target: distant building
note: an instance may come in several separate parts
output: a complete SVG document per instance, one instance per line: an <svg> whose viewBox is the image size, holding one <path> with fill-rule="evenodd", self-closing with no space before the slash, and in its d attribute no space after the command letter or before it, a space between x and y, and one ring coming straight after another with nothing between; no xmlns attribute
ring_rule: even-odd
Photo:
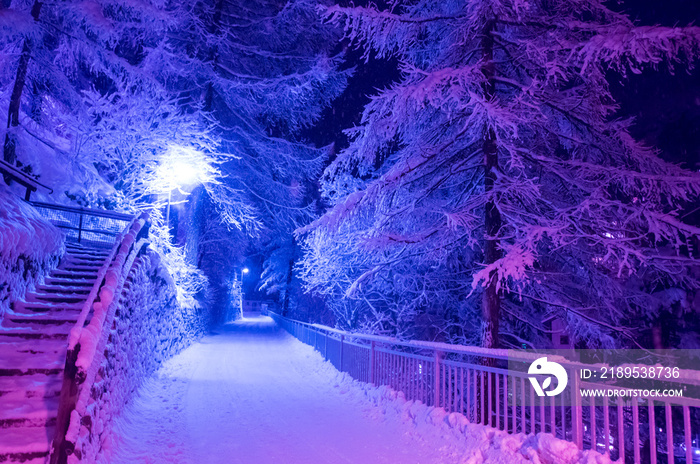
<svg viewBox="0 0 700 464"><path fill-rule="evenodd" d="M258 314L262 311L272 307L274 303L272 300L248 300L244 299L242 303L242 310L244 314L249 313L254 313Z"/></svg>
<svg viewBox="0 0 700 464"><path fill-rule="evenodd" d="M543 323L545 328L550 331L549 336L554 349L574 349L574 344L571 338L568 328L568 324L557 316L551 316L544 320Z"/></svg>

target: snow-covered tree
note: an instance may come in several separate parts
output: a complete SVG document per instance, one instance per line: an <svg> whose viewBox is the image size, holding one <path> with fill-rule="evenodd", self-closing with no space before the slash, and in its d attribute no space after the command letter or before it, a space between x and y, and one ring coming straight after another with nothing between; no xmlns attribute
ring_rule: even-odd
<svg viewBox="0 0 700 464"><path fill-rule="evenodd" d="M283 0L240 2L224 0L194 2L190 12L191 23L177 36L171 37L171 44L182 63L175 71L181 76L170 81L179 88L183 104L201 104L210 115L216 133L221 139L220 151L229 155L229 161L221 167L226 180L209 192L226 222L254 233L266 228L288 231L309 219L314 207L308 199L309 186L322 170L328 149L314 147L301 138L300 131L312 125L320 115L321 111L344 87L349 72L339 71L340 57L333 53L340 34L334 26L323 24L317 10L318 0Z"/></svg>
<svg viewBox="0 0 700 464"><path fill-rule="evenodd" d="M201 119L195 114L183 114L159 73L155 72L153 62L163 63L169 33L184 23L185 11L181 6L154 2L133 2L126 0L110 0L91 2L30 2L16 0L0 11L2 17L0 38L6 63L0 80L9 110L4 157L13 163L16 151L22 164L39 164L46 161L35 154L26 140L37 140L54 152L54 156L60 160L52 170L61 165L82 165L84 171L102 176L108 184L130 185L143 171L134 167L153 167L151 160L160 156L174 143L211 148L216 142L208 138ZM97 193L81 179L69 179L83 188L83 197ZM26 146L16 146L23 139Z"/></svg>
<svg viewBox="0 0 700 464"><path fill-rule="evenodd" d="M341 59L336 49L341 33L337 27L323 23L318 11L319 0L284 0L241 2L224 0L194 2L190 12L191 24L169 42L181 62L168 81L179 90L183 105L201 105L212 122L213 132L221 142L219 151L228 157L220 167L224 179L207 191L225 224L256 237L257 246L266 250L269 256L265 280L271 293L289 296L285 291L290 281L296 246L289 238L294 229L309 222L315 213L314 190L315 183L326 162L328 147L316 147L303 138L302 131L312 126L325 106L343 90L350 70L340 71ZM238 255L246 254L245 248L239 247ZM227 235L222 229L214 235Z"/></svg>
<svg viewBox="0 0 700 464"><path fill-rule="evenodd" d="M17 0L2 3L7 8L0 10L0 41L7 64L0 79L3 90L1 102L9 107L4 159L14 163L15 153L19 162L51 178L46 181L54 190L56 201L76 200L82 205L115 207L122 210L151 209L153 243L158 248L176 283L179 300L184 304L194 304L193 296L203 288L206 279L185 259L184 251L171 243L170 228L160 211L173 193L184 195L183 173L194 183L210 183L219 175L216 166L220 158L214 155L218 141L207 127L204 114L191 106L183 109L164 77L169 68L161 66L168 58L170 34L187 23L186 3L134 2L127 0L110 0L90 2L28 2Z"/></svg>
<svg viewBox="0 0 700 464"><path fill-rule="evenodd" d="M352 308L339 317L371 330L405 334L412 327L438 325L428 336L477 341L487 347L520 345L529 340L543 345L546 333L541 320L552 314L568 322L574 340L606 346L634 343L643 321L653 318L663 291L672 288L682 293L699 287L686 245L700 230L682 221L677 212L700 193L699 175L663 161L655 150L636 141L628 134L632 121L615 118L617 107L606 78L610 70L623 74L697 59L700 55L700 28L637 27L625 15L611 11L600 0L458 0L442 2L419 1L391 2L388 10L375 7L327 8L328 20L344 25L347 38L380 57L396 57L404 71L400 82L376 95L365 108L361 126L348 130L353 140L324 173L324 193L334 207L303 230L306 253L301 269L308 288L330 297L338 307Z"/></svg>

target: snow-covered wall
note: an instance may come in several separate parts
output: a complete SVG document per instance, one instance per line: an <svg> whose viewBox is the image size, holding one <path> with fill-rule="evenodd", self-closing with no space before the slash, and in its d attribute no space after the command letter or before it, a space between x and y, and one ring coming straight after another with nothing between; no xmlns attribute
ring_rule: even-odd
<svg viewBox="0 0 700 464"><path fill-rule="evenodd" d="M43 218L33 208L18 197L4 185L0 185L0 321L9 308L11 301L19 299L49 272L56 267L65 250L64 237L61 231Z"/></svg>
<svg viewBox="0 0 700 464"><path fill-rule="evenodd" d="M177 302L176 291L171 278L155 251L149 250L138 258L126 282L114 320L112 330L102 363L92 388L90 403L87 408L87 416L82 417L79 438L72 458L73 462L95 462L96 457L111 446L111 425L144 379L155 371L162 362L189 345L203 333L205 325L204 318L198 308L183 308Z"/></svg>

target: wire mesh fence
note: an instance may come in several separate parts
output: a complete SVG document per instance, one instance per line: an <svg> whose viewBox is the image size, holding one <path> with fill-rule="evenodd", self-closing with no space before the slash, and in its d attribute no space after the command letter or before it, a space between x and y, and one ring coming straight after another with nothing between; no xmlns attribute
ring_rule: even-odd
<svg viewBox="0 0 700 464"><path fill-rule="evenodd" d="M59 228L63 230L68 241L84 244L111 246L114 242L115 236L124 230L134 217L130 215L108 211L85 208L76 208L39 202L30 202L44 218Z"/></svg>

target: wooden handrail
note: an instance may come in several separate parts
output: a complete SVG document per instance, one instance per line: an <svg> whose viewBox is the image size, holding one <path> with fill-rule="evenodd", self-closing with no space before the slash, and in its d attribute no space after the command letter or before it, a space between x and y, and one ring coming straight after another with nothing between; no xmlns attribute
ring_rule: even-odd
<svg viewBox="0 0 700 464"><path fill-rule="evenodd" d="M148 223L147 212L132 220L126 229L118 237L105 263L98 273L98 277L83 307L76 323L69 334L68 347L62 388L60 396L55 435L53 440L50 458L51 464L65 464L74 450L78 432L99 364L104 354L104 348L114 314L124 283L132 268L136 258L147 245ZM88 324L84 324L90 315L92 316Z"/></svg>
<svg viewBox="0 0 700 464"><path fill-rule="evenodd" d="M53 189L39 182L35 179L20 170L15 166L3 160L0 160L0 172L3 172L7 176L15 180L26 188L25 196L25 200L29 201L32 192L37 191L38 187L41 187L47 190L52 194L53 193Z"/></svg>

